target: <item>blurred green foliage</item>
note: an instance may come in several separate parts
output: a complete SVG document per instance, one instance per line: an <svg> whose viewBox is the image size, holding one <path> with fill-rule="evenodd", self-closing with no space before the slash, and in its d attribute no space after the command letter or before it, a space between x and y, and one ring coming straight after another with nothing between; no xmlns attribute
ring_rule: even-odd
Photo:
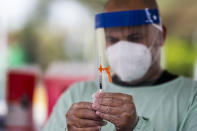
<svg viewBox="0 0 197 131"><path fill-rule="evenodd" d="M20 66L24 64L25 64L25 53L23 49L20 45L19 43L12 43L10 46L8 54L8 65L11 67L15 67Z"/></svg>
<svg viewBox="0 0 197 131"><path fill-rule="evenodd" d="M167 38L169 39L166 40L166 44L164 48L165 50L165 58L166 63L165 67L168 71L178 75L182 75L192 77L193 75L194 65L197 59L197 46L194 44L192 44L188 41L179 37L171 37L173 36Z"/></svg>

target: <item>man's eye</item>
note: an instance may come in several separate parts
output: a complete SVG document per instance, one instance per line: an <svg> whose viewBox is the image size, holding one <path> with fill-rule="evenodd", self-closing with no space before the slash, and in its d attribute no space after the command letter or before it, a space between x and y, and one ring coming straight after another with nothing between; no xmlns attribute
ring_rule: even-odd
<svg viewBox="0 0 197 131"><path fill-rule="evenodd" d="M130 37L129 36L128 41L134 42L138 42L142 40L142 38L138 36L134 37Z"/></svg>
<svg viewBox="0 0 197 131"><path fill-rule="evenodd" d="M113 44L119 41L119 39L115 38L108 38L108 43L109 41L112 45Z"/></svg>

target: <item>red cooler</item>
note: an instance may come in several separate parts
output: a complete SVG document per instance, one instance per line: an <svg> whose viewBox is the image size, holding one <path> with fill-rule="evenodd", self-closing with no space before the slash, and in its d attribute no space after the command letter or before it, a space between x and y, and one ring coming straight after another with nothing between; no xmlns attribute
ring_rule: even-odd
<svg viewBox="0 0 197 131"><path fill-rule="evenodd" d="M34 131L33 127L32 108L32 104L34 88L35 88L37 79L38 77L38 71L29 69L10 69L7 74L7 94L8 114L6 118L6 126L8 131Z"/></svg>

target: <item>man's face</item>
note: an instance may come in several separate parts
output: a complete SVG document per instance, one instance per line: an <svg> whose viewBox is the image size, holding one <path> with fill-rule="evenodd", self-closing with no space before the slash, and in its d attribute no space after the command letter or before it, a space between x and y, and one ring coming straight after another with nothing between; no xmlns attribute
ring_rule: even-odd
<svg viewBox="0 0 197 131"><path fill-rule="evenodd" d="M145 45L150 50L152 58L152 62L149 69L148 70L141 80L146 79L151 75L155 73L154 72L156 66L160 66L160 49L163 43L163 34L161 30L160 30L156 27L152 25L144 25L142 26L123 27L121 27L105 28L105 32L106 48L118 43L120 41L126 41L141 44ZM148 56L144 56L145 59ZM116 53L115 51L114 54ZM124 53L123 51L122 53Z"/></svg>

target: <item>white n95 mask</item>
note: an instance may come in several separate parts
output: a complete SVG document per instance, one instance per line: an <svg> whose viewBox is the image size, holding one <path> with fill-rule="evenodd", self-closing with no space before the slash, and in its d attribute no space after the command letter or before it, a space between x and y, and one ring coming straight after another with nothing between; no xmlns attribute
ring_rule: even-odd
<svg viewBox="0 0 197 131"><path fill-rule="evenodd" d="M139 43L135 43L126 41L120 41L112 45L107 48L107 56L108 62L112 70L122 81L129 82L140 79L141 78L146 74L151 65L152 60L152 56L150 50L144 45Z"/></svg>

